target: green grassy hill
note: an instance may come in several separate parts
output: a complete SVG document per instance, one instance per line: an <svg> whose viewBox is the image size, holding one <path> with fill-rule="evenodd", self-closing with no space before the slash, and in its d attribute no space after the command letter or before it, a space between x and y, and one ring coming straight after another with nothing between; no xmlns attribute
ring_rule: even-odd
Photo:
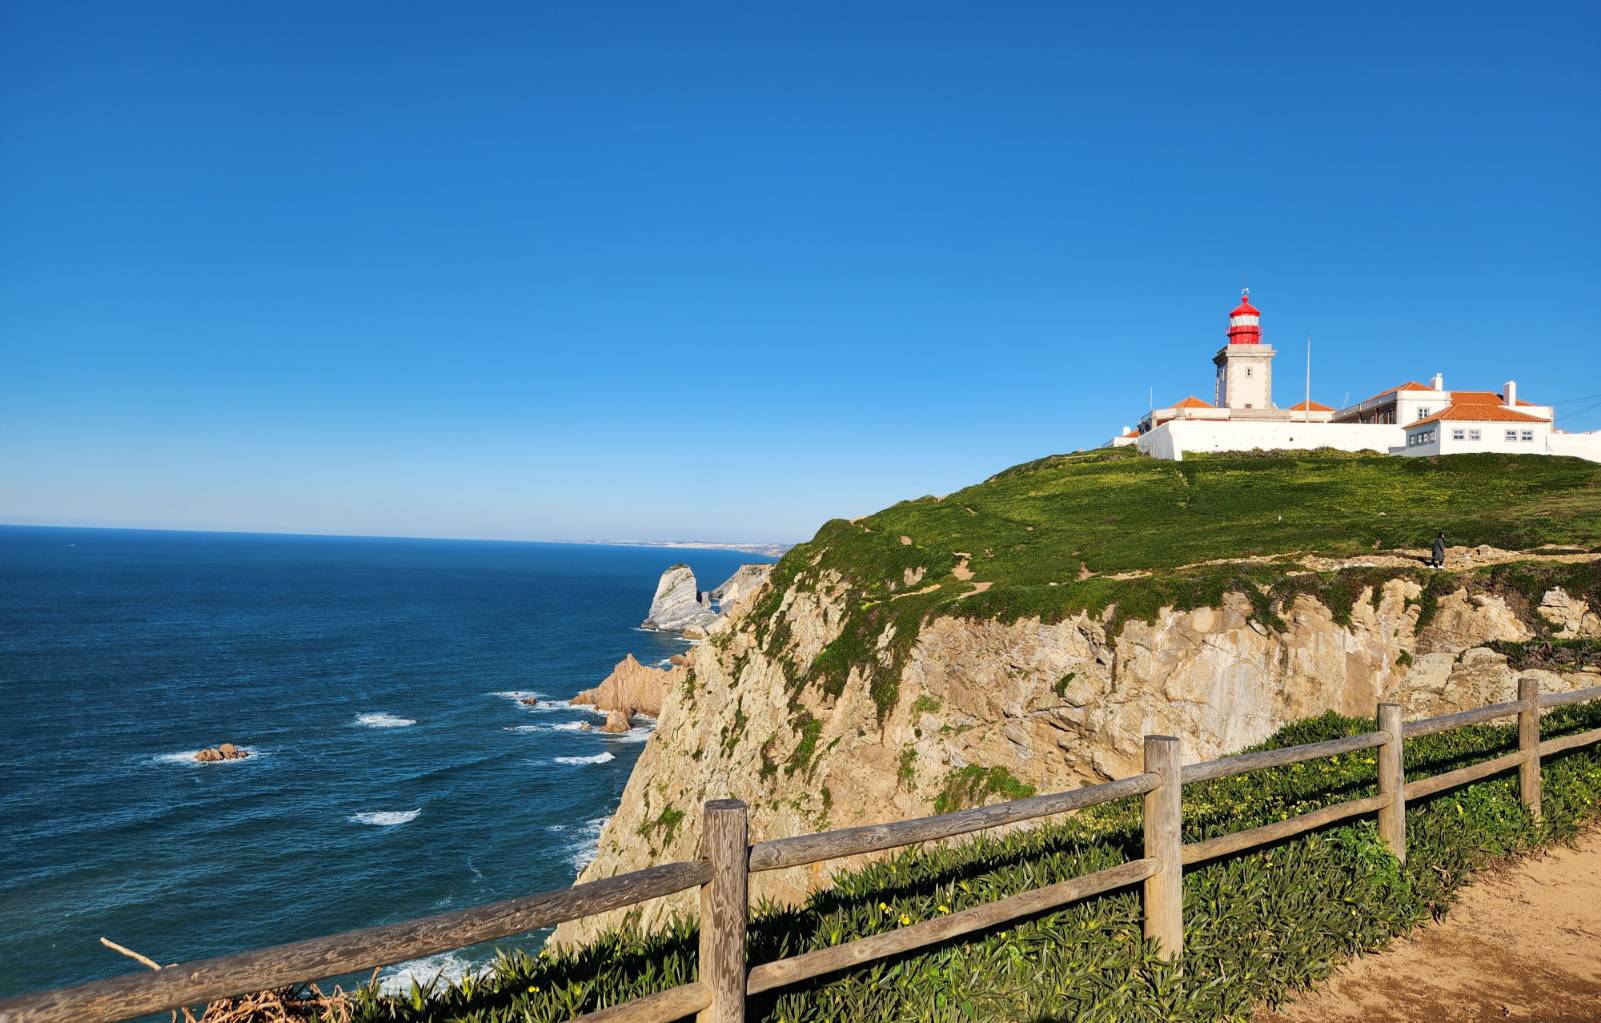
<svg viewBox="0 0 1601 1023"><path fill-rule="evenodd" d="M1193 456L1180 463L1143 458L1127 447L1056 456L1018 466L950 495L907 501L857 521L832 520L778 563L767 599L753 614L769 651L778 652L781 628L764 624L790 585L813 586L831 571L843 579L851 594L846 632L809 666L796 665L791 677L837 692L853 665L870 672L881 712L894 700L900 668L922 622L930 615L1058 620L1083 609L1095 615L1114 607L1113 625L1130 616L1149 620L1163 606L1186 608L1215 603L1230 589L1258 599L1264 619L1275 620L1274 603L1294 590L1329 591L1331 605L1349 606L1364 582L1409 571L1402 559L1357 571L1310 573L1296 560L1303 556L1356 557L1424 549L1441 529L1451 544L1524 551L1550 545L1585 551L1601 549L1601 465L1567 457L1460 455L1431 459L1349 455L1331 452ZM879 667L871 654L888 626L895 625L890 666Z"/></svg>

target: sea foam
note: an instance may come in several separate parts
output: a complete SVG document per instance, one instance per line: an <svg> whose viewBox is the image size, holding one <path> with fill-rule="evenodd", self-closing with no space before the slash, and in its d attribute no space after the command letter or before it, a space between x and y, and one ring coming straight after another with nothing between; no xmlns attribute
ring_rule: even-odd
<svg viewBox="0 0 1601 1023"><path fill-rule="evenodd" d="M400 963L386 969L379 975L379 988L382 993L388 995L407 995L414 984L424 988L437 978L440 985L458 981L470 973L480 972L484 966L472 962L457 953L448 952Z"/></svg>
<svg viewBox="0 0 1601 1023"><path fill-rule="evenodd" d="M384 827L405 824L416 818L420 813L420 807L407 811L394 811L364 812L351 815L347 820L359 824Z"/></svg>
<svg viewBox="0 0 1601 1023"><path fill-rule="evenodd" d="M602 831L611 818L607 815L590 820L574 829L568 846L569 860L575 870L581 873L597 856L599 839ZM554 826L549 830L566 832L570 830L567 826Z"/></svg>
<svg viewBox="0 0 1601 1023"><path fill-rule="evenodd" d="M579 731L583 729L584 722L572 721L549 724L535 724L507 726L506 730L520 733L559 732Z"/></svg>
<svg viewBox="0 0 1601 1023"><path fill-rule="evenodd" d="M370 712L356 715L354 725L371 728L391 728L411 726L417 724L414 719L405 718L385 712Z"/></svg>
<svg viewBox="0 0 1601 1023"><path fill-rule="evenodd" d="M604 752L599 754L588 756L556 757L553 762L568 765L588 765L605 763L615 759L614 753Z"/></svg>
<svg viewBox="0 0 1601 1023"><path fill-rule="evenodd" d="M591 709L586 707L576 707L567 700L547 698L531 691L514 690L516 691L496 691L489 695L512 701L518 705L519 709L532 712L541 712L557 710L586 710ZM539 702L534 705L523 704L522 700L530 697L538 698Z"/></svg>

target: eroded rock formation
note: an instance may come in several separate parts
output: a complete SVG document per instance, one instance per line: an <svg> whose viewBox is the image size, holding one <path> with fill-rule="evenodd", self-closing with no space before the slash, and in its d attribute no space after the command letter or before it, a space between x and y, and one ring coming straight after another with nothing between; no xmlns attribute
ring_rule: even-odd
<svg viewBox="0 0 1601 1023"><path fill-rule="evenodd" d="M619 663L598 687L580 692L570 700L573 704L591 706L601 711L622 711L628 714L642 714L653 717L660 716L665 689L682 685L688 670L686 666L676 665L666 670L644 666L630 653Z"/></svg>
<svg viewBox="0 0 1601 1023"><path fill-rule="evenodd" d="M712 609L710 595L698 590L695 575L688 565L680 563L669 567L660 577L647 617L642 624L643 628L661 631L681 631L692 626L705 627L718 617Z"/></svg>

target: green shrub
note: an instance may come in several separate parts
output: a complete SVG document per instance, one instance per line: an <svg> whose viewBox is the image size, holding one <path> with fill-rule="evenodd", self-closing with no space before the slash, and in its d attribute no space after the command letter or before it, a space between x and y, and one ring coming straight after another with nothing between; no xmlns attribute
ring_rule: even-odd
<svg viewBox="0 0 1601 1023"><path fill-rule="evenodd" d="M1601 808L1601 750L1590 747L1547 759L1543 765L1544 824L1535 826L1519 803L1513 772L1408 805L1408 862L1401 866L1381 845L1371 819L1353 821L1189 869L1184 879L1186 944L1180 973L1143 940L1138 889L1122 890L931 949L840 973L752 1000L748 1019L773 1022L962 1020L1202 1021L1245 1020L1255 1007L1316 982L1352 955L1382 947L1395 935L1448 910L1453 894L1477 868L1545 842L1568 838ZM959 844L915 849L845 874L798 908L757 907L748 936L751 962L768 961L930 919L1142 856L1139 800L1127 798L1036 828ZM355 1018L362 1023L546 1023L687 982L696 978L696 925L676 919L653 932L615 931L584 948L502 956L483 977L469 984L436 985L410 999L362 994ZM1375 791L1375 756L1372 750L1185 787L1185 840L1192 841L1271 822ZM1516 745L1512 727L1476 727L1411 740L1405 765L1411 777L1437 773L1498 755ZM1298 744L1368 731L1372 722L1327 715L1285 728L1259 749ZM1542 722L1547 737L1601 726L1601 705L1560 708Z"/></svg>

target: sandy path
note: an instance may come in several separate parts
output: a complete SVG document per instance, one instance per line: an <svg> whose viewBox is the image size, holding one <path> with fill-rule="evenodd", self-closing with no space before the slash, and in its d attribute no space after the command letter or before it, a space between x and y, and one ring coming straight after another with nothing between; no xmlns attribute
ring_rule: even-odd
<svg viewBox="0 0 1601 1023"><path fill-rule="evenodd" d="M1429 925L1392 944L1386 951L1354 961L1312 992L1276 1012L1260 1011L1252 1019L1258 1023L1451 1023L1486 1020L1518 1020L1545 1023L1592 1023L1601 1019L1601 832L1590 832L1573 848L1561 848L1485 876L1464 890L1443 923Z"/></svg>

